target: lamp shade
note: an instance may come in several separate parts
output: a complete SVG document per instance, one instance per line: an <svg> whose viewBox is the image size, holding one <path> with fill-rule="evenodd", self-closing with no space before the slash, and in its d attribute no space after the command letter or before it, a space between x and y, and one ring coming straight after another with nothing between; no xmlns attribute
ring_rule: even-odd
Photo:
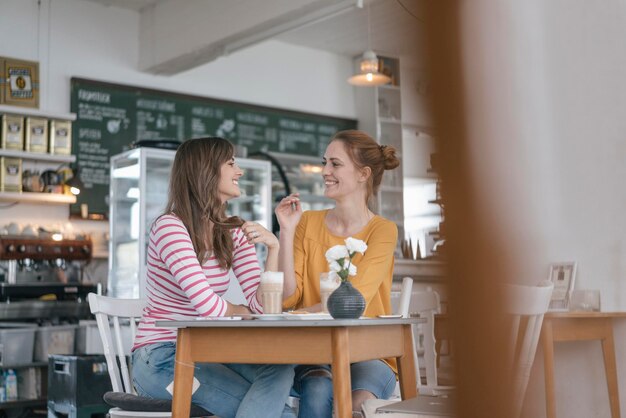
<svg viewBox="0 0 626 418"><path fill-rule="evenodd" d="M360 86L373 86L386 84L390 82L391 78L378 72L378 59L376 55L372 50L369 50L364 52L360 62L360 73L349 78L348 82L353 85Z"/></svg>

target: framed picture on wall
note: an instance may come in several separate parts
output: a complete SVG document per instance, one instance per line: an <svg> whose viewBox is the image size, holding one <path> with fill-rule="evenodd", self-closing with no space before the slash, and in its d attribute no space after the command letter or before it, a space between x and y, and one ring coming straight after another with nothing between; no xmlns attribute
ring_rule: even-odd
<svg viewBox="0 0 626 418"><path fill-rule="evenodd" d="M39 108L39 66L38 62L21 60L5 57L0 57L3 61L2 70L2 76L3 82L2 86L3 94L2 96L4 104L18 106Z"/></svg>
<svg viewBox="0 0 626 418"><path fill-rule="evenodd" d="M576 262L563 262L561 263L555 263L550 265L549 280L553 283L554 287L549 308L552 311L557 311L568 310L572 292L574 286L576 271Z"/></svg>

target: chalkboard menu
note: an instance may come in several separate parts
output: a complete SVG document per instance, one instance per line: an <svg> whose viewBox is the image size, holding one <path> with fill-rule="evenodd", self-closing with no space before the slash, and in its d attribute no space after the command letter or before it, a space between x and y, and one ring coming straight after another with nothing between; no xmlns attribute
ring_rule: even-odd
<svg viewBox="0 0 626 418"><path fill-rule="evenodd" d="M249 152L261 150L316 156L321 156L332 135L339 130L356 128L356 120L337 118L241 103L76 78L71 79L71 111L78 116L73 125L73 153L76 157L81 179L86 186L71 209L72 214L80 214L80 204L88 204L89 213L108 216L108 206L110 157L130 148L133 142L148 140L154 141L173 140L182 142L187 139L208 136L219 136L229 139L232 143L247 147Z"/></svg>

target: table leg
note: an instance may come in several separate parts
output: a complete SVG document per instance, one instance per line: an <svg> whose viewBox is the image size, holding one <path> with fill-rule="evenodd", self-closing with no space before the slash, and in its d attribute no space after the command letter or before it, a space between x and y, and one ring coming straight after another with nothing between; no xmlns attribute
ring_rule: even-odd
<svg viewBox="0 0 626 418"><path fill-rule="evenodd" d="M186 418L190 416L191 400L195 365L191 358L190 351L192 340L190 333L190 329L182 328L178 330L175 359L174 376L174 389L172 405L172 418Z"/></svg>
<svg viewBox="0 0 626 418"><path fill-rule="evenodd" d="M351 381L349 354L348 350L349 342L348 328L342 327L337 327L332 329L332 360L333 390L335 414L336 418L348 418L352 416Z"/></svg>
<svg viewBox="0 0 626 418"><path fill-rule="evenodd" d="M402 399L406 400L417 396L416 366L415 362L413 338L411 330L411 325L402 325L403 337L403 355L398 358L398 364L399 380Z"/></svg>
<svg viewBox="0 0 626 418"><path fill-rule="evenodd" d="M606 337L602 341L602 347L607 385L612 418L620 418L620 412L618 383L614 345L612 323L609 319L605 325L606 331Z"/></svg>
<svg viewBox="0 0 626 418"><path fill-rule="evenodd" d="M550 320L543 320L543 325L541 331L541 338L544 356L544 376L545 380L546 412L547 418L556 418L555 388L554 373L554 346L552 324Z"/></svg>

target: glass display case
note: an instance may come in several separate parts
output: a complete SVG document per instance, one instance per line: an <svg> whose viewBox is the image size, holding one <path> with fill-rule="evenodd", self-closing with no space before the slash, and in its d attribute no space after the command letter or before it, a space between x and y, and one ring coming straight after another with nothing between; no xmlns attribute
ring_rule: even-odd
<svg viewBox="0 0 626 418"><path fill-rule="evenodd" d="M266 152L258 152L251 155L254 158L266 159L272 163L272 199L275 206L282 198L290 193L299 192L301 204L304 211L309 210L320 210L330 208L334 206L334 202L330 199L324 196L324 183L322 175L322 157L317 157L284 153ZM273 232L278 232L278 226L275 221Z"/></svg>
<svg viewBox="0 0 626 418"><path fill-rule="evenodd" d="M146 253L150 226L163 211L167 203L169 178L176 151L151 148L137 148L111 157L110 194L110 227L108 291L109 296L121 298L135 298L145 296ZM256 222L271 230L272 223L271 184L271 167L269 162L249 159L237 159L237 164L243 169L244 174L239 181L241 196L228 202L228 213ZM265 258L265 248L261 245L257 249L261 263Z"/></svg>

